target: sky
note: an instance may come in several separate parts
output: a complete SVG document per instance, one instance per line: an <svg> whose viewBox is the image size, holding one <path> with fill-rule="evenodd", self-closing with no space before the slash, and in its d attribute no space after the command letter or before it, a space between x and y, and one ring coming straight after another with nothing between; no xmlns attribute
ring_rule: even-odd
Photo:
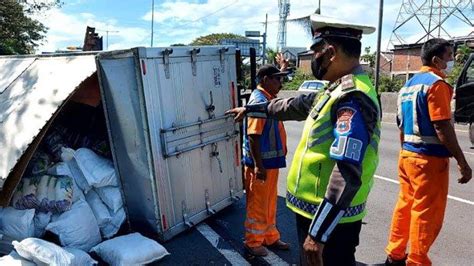
<svg viewBox="0 0 474 266"><path fill-rule="evenodd" d="M104 49L112 50L151 45L152 0L63 0L64 4L59 8L55 8L35 17L49 28L46 38L42 45L38 48L38 52L62 50L69 46L81 46L83 42L86 26L95 27L98 33L104 37ZM182 0L176 1L154 0L153 46L167 46L178 43L188 44L198 37L213 33L233 33L243 35L246 30L264 31L265 14L268 14L267 47L276 48L278 28L278 0ZM378 0L321 0L321 13L326 16L334 17L355 23L378 27ZM381 50L387 50L391 34L398 17L402 1L398 0L385 0L382 30L382 41ZM299 25L291 22L287 26L287 46L298 47L308 47L311 41L310 35ZM306 16L314 12L318 6L318 0L290 0L290 12L289 19ZM451 36L464 36L472 32L473 28L468 26L459 19L454 18L447 21L445 25ZM406 24L399 31L408 42L418 40L422 33L422 29L414 19ZM376 47L377 34L376 33L362 37L363 48L369 46L373 52ZM473 18L472 11L467 17ZM442 37L448 36L441 31Z"/></svg>

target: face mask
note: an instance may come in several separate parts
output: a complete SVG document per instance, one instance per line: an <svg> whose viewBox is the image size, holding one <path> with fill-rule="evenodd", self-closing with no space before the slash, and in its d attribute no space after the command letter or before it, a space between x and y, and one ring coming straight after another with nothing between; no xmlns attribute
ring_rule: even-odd
<svg viewBox="0 0 474 266"><path fill-rule="evenodd" d="M311 63L311 68L313 76L317 79L321 80L327 72L327 68L323 68L322 65L324 56L327 51L327 49L325 49L321 55L317 58L313 57Z"/></svg>
<svg viewBox="0 0 474 266"><path fill-rule="evenodd" d="M446 64L447 66L445 70L444 68L444 72L449 75L452 71L454 66L454 61L449 61Z"/></svg>

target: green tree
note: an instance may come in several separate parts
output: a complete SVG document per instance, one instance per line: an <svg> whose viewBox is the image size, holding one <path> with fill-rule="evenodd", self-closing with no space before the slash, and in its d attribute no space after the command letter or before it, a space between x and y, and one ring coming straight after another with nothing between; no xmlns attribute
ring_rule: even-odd
<svg viewBox="0 0 474 266"><path fill-rule="evenodd" d="M24 12L28 14L30 14L44 11L53 7L60 7L63 3L59 0L50 0L49 2L42 0L16 0L17 3L21 4L24 8Z"/></svg>
<svg viewBox="0 0 474 266"><path fill-rule="evenodd" d="M55 6L60 6L61 2L59 0L55 0L50 2L45 2L41 0L2 0L0 7L0 55L17 54L26 54L34 52L34 50L44 38L44 34L47 32L47 28L40 22L28 16L32 14L41 12Z"/></svg>
<svg viewBox="0 0 474 266"><path fill-rule="evenodd" d="M469 57L469 56L472 51L467 45L460 45L457 49L455 53L455 60L453 69L447 78L448 83L452 85L453 86L455 85L461 73L465 63Z"/></svg>
<svg viewBox="0 0 474 266"><path fill-rule="evenodd" d="M277 51L270 48L266 48L266 52L267 62L269 64L275 64L275 60L277 53Z"/></svg>
<svg viewBox="0 0 474 266"><path fill-rule="evenodd" d="M361 58L364 61L369 62L369 66L373 68L375 65L376 54L375 52L371 53L371 48L369 45L368 47L365 47L364 52L365 50L365 54L362 55Z"/></svg>
<svg viewBox="0 0 474 266"><path fill-rule="evenodd" d="M249 39L245 37L240 35L229 33L215 33L204 36L201 36L197 38L190 43L190 45L218 45L222 39L232 39L243 40L247 40Z"/></svg>

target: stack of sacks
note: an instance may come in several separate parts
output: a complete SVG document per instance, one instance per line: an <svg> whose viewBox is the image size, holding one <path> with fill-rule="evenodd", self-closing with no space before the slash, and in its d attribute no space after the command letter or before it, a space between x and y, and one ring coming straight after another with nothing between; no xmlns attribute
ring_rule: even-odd
<svg viewBox="0 0 474 266"><path fill-rule="evenodd" d="M125 213L123 207L122 197L113 165L111 161L99 156L89 149L81 148L74 153L74 159L91 189L86 193L86 200L90 205L97 220L103 237L109 238L116 234L125 219Z"/></svg>
<svg viewBox="0 0 474 266"><path fill-rule="evenodd" d="M116 234L125 220L126 216L123 206L122 196L121 193L113 164L111 161L96 154L92 150L85 148L81 148L74 152L69 149L62 152L68 152L71 156L60 156L66 159L70 159L67 163L78 188L85 195L85 199L91 208L96 219L101 233L104 238L110 238Z"/></svg>

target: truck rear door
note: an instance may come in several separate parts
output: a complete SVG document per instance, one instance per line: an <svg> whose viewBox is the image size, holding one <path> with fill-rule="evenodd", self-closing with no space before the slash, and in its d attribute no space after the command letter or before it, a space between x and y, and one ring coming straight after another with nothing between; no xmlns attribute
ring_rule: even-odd
<svg viewBox="0 0 474 266"><path fill-rule="evenodd" d="M455 103L455 112L454 116L456 122L465 123L469 123L474 121L474 54L471 54L464 66L460 76L456 84Z"/></svg>

